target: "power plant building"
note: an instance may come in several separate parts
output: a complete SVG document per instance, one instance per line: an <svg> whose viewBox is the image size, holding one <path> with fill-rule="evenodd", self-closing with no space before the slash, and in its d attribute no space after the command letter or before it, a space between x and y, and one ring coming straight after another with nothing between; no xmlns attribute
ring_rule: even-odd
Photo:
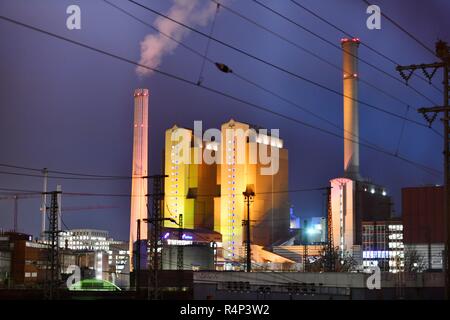
<svg viewBox="0 0 450 320"><path fill-rule="evenodd" d="M343 49L343 85L344 143L344 176L331 180L331 204L334 246L338 247L342 256L346 253L352 254L355 259L362 264L362 221L388 221L391 217L391 210L392 204L385 188L371 182L360 175L359 148L358 81L358 48L361 41L357 38L345 38L340 41Z"/></svg>
<svg viewBox="0 0 450 320"><path fill-rule="evenodd" d="M231 120L221 126L220 135L214 140L205 142L199 137L195 137L193 130L176 127L166 130L165 157L165 173L168 177L165 186L165 217L179 221L179 213L183 214L183 228L204 229L218 232L222 235L221 252L226 260L239 261L245 256L243 243L245 239L243 223L247 216L247 207L244 201L243 192L249 189L256 193L250 205L251 235L252 244L266 247L289 236L289 216L288 187L288 153L279 137L257 132L251 125ZM272 163L258 161L257 156L262 152L261 148L268 149L266 155L271 158ZM203 158L206 152L217 161L213 163L206 163ZM178 227L175 223L166 220L165 227ZM185 163L188 158L193 161Z"/></svg>

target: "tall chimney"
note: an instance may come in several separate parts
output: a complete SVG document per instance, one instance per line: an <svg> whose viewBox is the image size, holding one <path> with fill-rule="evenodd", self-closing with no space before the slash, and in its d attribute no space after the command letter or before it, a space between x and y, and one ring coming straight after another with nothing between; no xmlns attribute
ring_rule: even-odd
<svg viewBox="0 0 450 320"><path fill-rule="evenodd" d="M357 59L358 53L358 48L361 41L357 38L344 38L340 41L343 49L343 86L344 122L344 169L345 177L354 180L361 180L359 169L359 132L358 99L358 63Z"/></svg>
<svg viewBox="0 0 450 320"><path fill-rule="evenodd" d="M137 220L141 219L140 232L141 240L147 240L147 225L142 220L147 218L147 208L146 204L147 186L147 179L141 178L148 175L148 99L149 93L147 89L136 89L134 93L134 122L133 147L132 180L131 201L130 224L130 241L129 245L130 251L130 263L131 271L133 268L133 245L137 238Z"/></svg>

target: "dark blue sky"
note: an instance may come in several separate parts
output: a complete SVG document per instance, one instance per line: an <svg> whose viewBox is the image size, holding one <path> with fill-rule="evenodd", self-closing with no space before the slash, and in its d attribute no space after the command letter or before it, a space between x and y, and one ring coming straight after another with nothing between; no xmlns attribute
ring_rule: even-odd
<svg viewBox="0 0 450 320"><path fill-rule="evenodd" d="M343 171L342 140L246 106L225 98L162 76L138 77L133 66L0 20L0 163L30 167L98 174L129 175L131 171L133 92L136 87L150 88L150 173L160 173L164 130L176 124L192 127L194 120L204 120L204 127L216 127L231 118L269 128L278 128L289 152L290 189L326 186L331 178L341 176ZM0 14L27 23L137 61L140 57L140 42L152 30L99 0L43 0L39 1L1 0ZM340 72L226 11L220 10L213 36L284 68L340 91L342 84ZM366 7L362 0L298 0L304 5L388 56L404 64L436 61L434 57L386 20L382 20L382 29L370 31L366 27ZM282 73L211 41L209 56L212 60L224 62L237 72L338 124L342 124L342 98ZM443 0L421 1L395 0L379 0L380 9L432 48L438 38L450 40L450 2ZM399 160L361 147L362 175L387 187L396 204L396 213L400 213L400 191L403 186L441 183L441 179ZM109 230L115 238L128 239L129 198L66 197L62 203L67 206L112 205L118 208L108 210L69 212L64 215L64 221L69 228L86 227ZM331 130L336 129L236 78L219 72L212 66L206 63L204 84L301 120ZM341 52L247 0L228 0L227 5L336 64L341 65ZM399 150L401 156L441 170L441 139L427 129L407 122ZM360 105L360 136L392 152L396 151L403 121ZM264 0L263 2L338 45L342 34L285 0L275 1ZM360 64L360 77L385 90L416 108L431 104L408 88L364 64ZM197 81L202 59L179 46L172 54L164 57L160 69ZM64 191L77 192L125 193L130 191L130 181L60 181L52 179L48 185L51 190L60 182ZM323 213L321 192L311 193L291 193L291 200L299 216L317 216ZM19 230L36 235L39 230L39 198L20 201ZM405 106L365 85L360 84L360 99L395 113L404 115ZM42 179L0 174L0 188L41 189ZM71 4L80 5L82 12L82 30L66 30L66 8ZM361 46L360 57L397 76L395 66ZM0 204L0 228L12 229L13 202L2 200ZM156 16L124 0L111 1L152 24ZM417 78L410 83L437 103L442 103L441 94ZM182 41L203 52L207 39L191 33ZM173 1L140 1L151 7L166 12ZM408 116L423 123L424 119L412 109ZM435 84L440 86L441 75L435 78ZM198 29L208 33L210 25ZM438 121L434 128L442 130Z"/></svg>

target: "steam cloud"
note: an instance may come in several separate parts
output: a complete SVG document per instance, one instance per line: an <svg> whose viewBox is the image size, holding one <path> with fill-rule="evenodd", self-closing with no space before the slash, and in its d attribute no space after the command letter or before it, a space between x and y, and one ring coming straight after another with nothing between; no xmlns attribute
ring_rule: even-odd
<svg viewBox="0 0 450 320"><path fill-rule="evenodd" d="M193 27L198 26L204 26L210 22L214 15L216 8L216 4L208 1L206 5L204 1L194 0L174 0L172 6L166 15L178 21ZM140 64L155 68L161 64L163 57L167 54L172 54L179 44L159 33L157 34L148 34L141 43L141 53ZM159 16L152 24L163 33L170 36L180 42L189 32L189 30L169 20ZM143 76L150 75L153 71L137 66L136 71L138 75Z"/></svg>

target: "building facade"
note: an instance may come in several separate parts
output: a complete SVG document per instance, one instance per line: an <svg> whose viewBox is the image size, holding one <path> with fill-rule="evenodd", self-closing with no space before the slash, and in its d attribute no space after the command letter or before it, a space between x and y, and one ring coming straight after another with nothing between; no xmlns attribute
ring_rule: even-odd
<svg viewBox="0 0 450 320"><path fill-rule="evenodd" d="M81 266L94 270L93 273L97 279L112 281L114 284L116 278L122 278L129 273L130 261L129 246L127 242L115 240L109 237L109 231L93 229L72 229L60 233L60 247L72 250L77 254Z"/></svg>
<svg viewBox="0 0 450 320"><path fill-rule="evenodd" d="M385 188L366 181L357 181L345 178L338 178L331 180L331 202L334 245L339 247L342 255L346 252L357 256L361 256L362 234L363 230L362 225L363 221L369 222L390 220L392 203Z"/></svg>
<svg viewBox="0 0 450 320"><path fill-rule="evenodd" d="M378 266L383 271L396 272L404 270L404 259L403 226L401 220L390 220L386 221L362 221L362 239L363 261L363 267L368 268L366 267Z"/></svg>
<svg viewBox="0 0 450 320"><path fill-rule="evenodd" d="M444 188L441 186L424 186L422 187L410 187L402 189L402 217L404 228L404 237L405 249L407 257L407 266L410 268L417 268L418 271L429 270L441 270L442 266L445 237L444 214Z"/></svg>
<svg viewBox="0 0 450 320"><path fill-rule="evenodd" d="M165 172L168 176L165 187L165 217L169 217L179 222L179 214L183 213L183 227L213 230L222 234L223 248L223 257L228 260L241 260L244 253L242 243L245 241L242 222L247 219L247 208L244 202L243 192L249 189L256 193L251 203L251 240L253 244L268 246L288 236L289 230L288 174L288 152L283 146L283 141L275 135L259 132L251 125L231 120L221 126L220 134L205 142L191 130L175 126L166 131L165 154ZM276 170L274 170L273 162L269 163L257 159L263 153L267 159L276 159ZM165 227L178 227L174 222L165 222ZM209 163L204 159L213 159Z"/></svg>
<svg viewBox="0 0 450 320"><path fill-rule="evenodd" d="M198 139L194 139L192 130L175 126L165 132L165 154L164 171L167 176L165 184L165 198L164 217L174 219L177 223L169 221L164 222L165 227L178 227L182 221L181 227L192 229L201 229L214 230L214 198L220 196L220 190L217 184L217 166L204 163L201 159L204 148L214 148L214 143L205 143ZM183 215L181 221L179 214Z"/></svg>

